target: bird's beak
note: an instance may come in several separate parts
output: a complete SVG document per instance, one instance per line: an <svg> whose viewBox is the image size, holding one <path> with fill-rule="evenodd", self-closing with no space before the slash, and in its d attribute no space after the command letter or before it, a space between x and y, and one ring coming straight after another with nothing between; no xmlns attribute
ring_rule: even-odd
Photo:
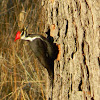
<svg viewBox="0 0 100 100"><path fill-rule="evenodd" d="M21 32L19 30L17 33L14 41L16 41L16 40L20 39L21 35Z"/></svg>

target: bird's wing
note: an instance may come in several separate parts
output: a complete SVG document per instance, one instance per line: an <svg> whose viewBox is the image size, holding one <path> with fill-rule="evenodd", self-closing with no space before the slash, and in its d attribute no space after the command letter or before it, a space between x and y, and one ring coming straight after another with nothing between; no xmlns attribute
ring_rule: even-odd
<svg viewBox="0 0 100 100"><path fill-rule="evenodd" d="M47 44L43 41L41 39L38 39L34 40L34 41L30 43L32 49L35 55L39 60L43 66L48 66L46 65L50 64L50 60L49 62L50 59L47 48Z"/></svg>
<svg viewBox="0 0 100 100"><path fill-rule="evenodd" d="M53 78L54 72L54 62L51 57L50 57L48 52L47 43L41 40L41 39L38 39L34 40L34 41L30 43L32 49L35 55L43 66L47 69L49 74L51 78Z"/></svg>

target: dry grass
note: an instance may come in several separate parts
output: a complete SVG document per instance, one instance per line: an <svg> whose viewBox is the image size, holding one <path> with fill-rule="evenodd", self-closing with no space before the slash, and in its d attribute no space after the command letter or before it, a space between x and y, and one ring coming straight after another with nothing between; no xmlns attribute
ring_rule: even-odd
<svg viewBox="0 0 100 100"><path fill-rule="evenodd" d="M26 10L25 13L25 17L23 23L25 25L29 24L29 30L33 32L33 31L37 33L42 33L43 31L44 25L44 21L41 16L42 16L41 10L42 10L38 1L39 0L34 0L34 2L29 2L32 0L25 0L25 2L18 2L19 0L16 3L16 0L8 0L8 3L6 0L2 0L2 2L0 2L0 100L44 100L45 98L44 89L45 91L43 84L45 85L45 81L40 77L42 77L41 66L36 62L38 62L36 58L34 56L32 52L29 47L27 42L20 41L14 42L14 38L17 31L18 31L19 18L18 14L19 16L22 7L21 4L23 4L23 8L24 6Z"/></svg>

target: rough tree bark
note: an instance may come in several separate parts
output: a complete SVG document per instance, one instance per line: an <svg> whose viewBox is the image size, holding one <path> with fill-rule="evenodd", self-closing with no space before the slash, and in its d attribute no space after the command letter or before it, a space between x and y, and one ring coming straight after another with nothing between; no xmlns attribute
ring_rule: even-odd
<svg viewBox="0 0 100 100"><path fill-rule="evenodd" d="M55 61L54 72L54 81L53 96L53 100L100 100L100 61L99 52L100 46L99 48L100 42L99 44L100 20L100 1L98 0L42 0L42 4L45 10L45 15L46 19L45 28L47 31L47 26L50 26L50 32L53 36L56 43L60 44L61 52L60 61Z"/></svg>

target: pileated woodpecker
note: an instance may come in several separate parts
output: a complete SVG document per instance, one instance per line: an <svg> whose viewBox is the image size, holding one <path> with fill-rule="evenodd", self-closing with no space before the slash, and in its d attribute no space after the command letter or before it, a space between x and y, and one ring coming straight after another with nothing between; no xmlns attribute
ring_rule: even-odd
<svg viewBox="0 0 100 100"><path fill-rule="evenodd" d="M54 61L57 57L58 53L58 48L55 43L54 43L48 39L42 36L43 35L35 34L27 34L27 31L25 27L24 29L21 30L23 31L18 31L15 38L15 41L19 39L25 40L29 41L30 46L33 51L35 55L43 66L46 68L50 76L50 78L54 79Z"/></svg>

